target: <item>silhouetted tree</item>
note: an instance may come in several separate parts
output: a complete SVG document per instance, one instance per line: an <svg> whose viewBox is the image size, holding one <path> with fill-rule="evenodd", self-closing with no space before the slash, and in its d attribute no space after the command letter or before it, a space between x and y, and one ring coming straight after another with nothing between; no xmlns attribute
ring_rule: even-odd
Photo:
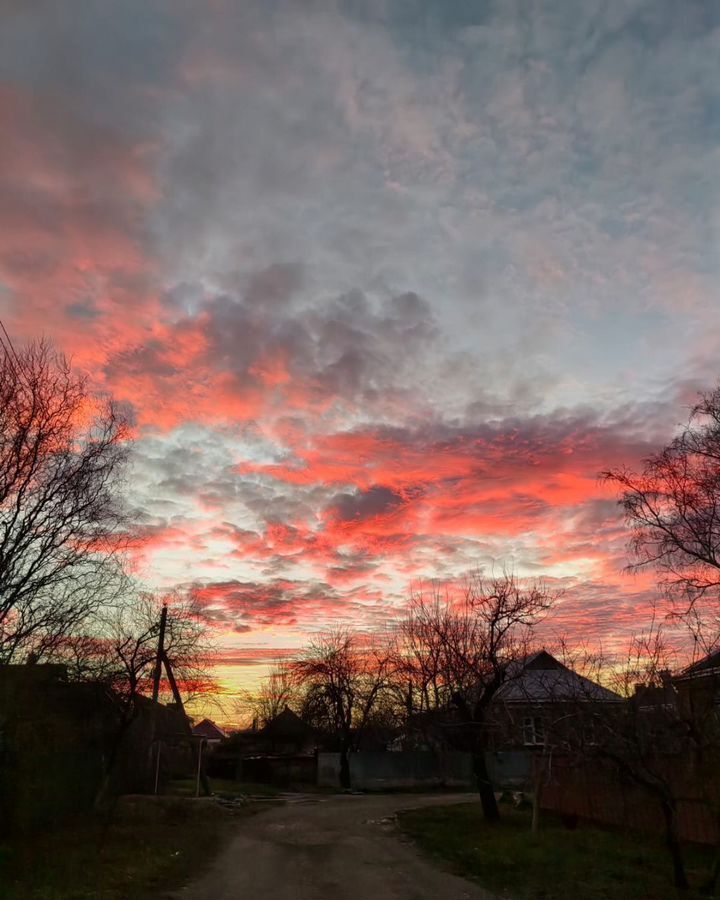
<svg viewBox="0 0 720 900"><path fill-rule="evenodd" d="M406 673L417 687L413 694L418 700L420 710L454 706L459 712L466 744L472 755L475 776L485 818L490 821L499 820L499 811L485 760L485 752L488 741L488 711L497 691L512 675L514 665L528 654L534 627L552 607L554 597L543 584L536 583L524 586L511 574L486 579L479 575L470 578L457 598L437 590L429 597L419 593L411 597L408 615L400 627L404 637Z"/></svg>
<svg viewBox="0 0 720 900"><path fill-rule="evenodd" d="M201 612L192 600L177 594L166 595L161 598L148 593L140 593L127 599L123 607L111 611L94 636L85 639L77 656L79 667L70 671L71 676L103 683L114 698L119 712L116 732L107 758L106 777L98 795L98 802L102 801L107 791L111 774L124 737L136 715L138 699L153 695L162 608L167 605L163 644L165 653L184 704L192 703L215 691L217 686L210 673L213 650ZM166 675L160 682L160 699L175 699ZM66 653L63 662L70 660Z"/></svg>
<svg viewBox="0 0 720 900"><path fill-rule="evenodd" d="M147 593L142 593L117 613L110 625L110 640L112 657L115 661L113 686L116 693L129 696L150 695L152 691L161 614L163 604L168 606L164 638L164 651L187 703L209 691L214 685L209 673L209 665L212 654L207 628L199 608L189 599L177 594L171 594L160 597ZM164 679L161 683L161 696L171 697L171 690Z"/></svg>
<svg viewBox="0 0 720 900"><path fill-rule="evenodd" d="M129 431L125 420L112 403L94 398L83 378L73 373L67 361L46 343L34 343L17 355L6 351L0 358L0 663L28 657L42 658L68 635L78 631L90 615L117 590L118 571L112 563L123 525L118 485L127 454Z"/></svg>
<svg viewBox="0 0 720 900"><path fill-rule="evenodd" d="M242 718L248 718L261 727L266 725L287 707L297 712L301 710L303 702L302 691L288 661L280 660L273 667L267 676L254 691L240 691L235 702L235 710Z"/></svg>
<svg viewBox="0 0 720 900"><path fill-rule="evenodd" d="M304 693L303 718L314 726L336 736L340 751L340 782L345 789L351 786L349 756L357 747L376 709L381 693L386 686L389 660L384 648L370 642L361 642L359 636L346 629L334 629L318 635L303 654L291 664L290 670Z"/></svg>
<svg viewBox="0 0 720 900"><path fill-rule="evenodd" d="M720 386L710 393L702 394L682 432L662 450L646 459L640 472L617 468L602 473L605 478L619 487L626 518L634 533L632 544L638 566L655 565L660 570L664 584L691 609L698 600L707 597L717 600L720 586Z"/></svg>
<svg viewBox="0 0 720 900"><path fill-rule="evenodd" d="M697 776L699 760L697 753L703 744L709 749L707 725L680 702L670 674L671 651L665 641L662 630L653 623L647 633L633 638L625 660L596 658L596 676L607 683L624 699L621 703L581 705L582 697L578 697L577 718L582 727L564 732L565 750L597 778L609 780L612 788L618 790L623 783L630 783L658 804L662 812L665 840L672 863L674 884L682 889L688 886L678 825L678 809L686 788L682 776L689 767ZM587 740L588 731L592 734L592 740Z"/></svg>

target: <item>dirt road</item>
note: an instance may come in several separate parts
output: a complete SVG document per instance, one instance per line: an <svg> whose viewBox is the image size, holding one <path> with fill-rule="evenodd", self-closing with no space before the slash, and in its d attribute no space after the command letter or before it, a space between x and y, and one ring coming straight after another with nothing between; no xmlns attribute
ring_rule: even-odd
<svg viewBox="0 0 720 900"><path fill-rule="evenodd" d="M236 835L205 877L172 895L177 900L240 900L250 897L264 897L270 900L490 900L490 895L471 883L442 871L421 857L412 844L402 839L391 818L397 810L442 803L467 802L467 797L455 795L400 795L366 796L341 795L288 803L241 822Z"/></svg>

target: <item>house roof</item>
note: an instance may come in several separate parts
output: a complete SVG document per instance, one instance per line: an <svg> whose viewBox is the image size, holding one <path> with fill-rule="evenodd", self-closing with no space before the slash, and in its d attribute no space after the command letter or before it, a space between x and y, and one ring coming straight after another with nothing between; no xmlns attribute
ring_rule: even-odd
<svg viewBox="0 0 720 900"><path fill-rule="evenodd" d="M678 677L680 678L701 676L713 673L720 668L720 650L711 653L682 670Z"/></svg>
<svg viewBox="0 0 720 900"><path fill-rule="evenodd" d="M211 720L206 718L193 727L192 732L196 735L206 738L208 740L219 740L223 739L227 736L226 732Z"/></svg>
<svg viewBox="0 0 720 900"><path fill-rule="evenodd" d="M306 723L295 713L286 706L284 710L267 723L259 732L262 736L276 739L304 737L314 733L313 729Z"/></svg>
<svg viewBox="0 0 720 900"><path fill-rule="evenodd" d="M545 650L541 650L512 665L508 672L508 679L496 693L495 699L502 702L548 702L589 701L600 702L617 701L622 699L619 695L570 669Z"/></svg>

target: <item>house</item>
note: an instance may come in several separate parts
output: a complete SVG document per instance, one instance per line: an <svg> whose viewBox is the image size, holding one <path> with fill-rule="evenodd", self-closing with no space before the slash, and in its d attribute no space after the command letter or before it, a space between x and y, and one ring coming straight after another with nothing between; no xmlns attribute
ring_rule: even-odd
<svg viewBox="0 0 720 900"><path fill-rule="evenodd" d="M510 667L507 679L497 692L493 700L491 716L491 747L518 750L541 750L551 743L557 743L582 720L581 727L586 730L591 727L592 715L587 714L596 705L603 707L609 703L616 704L623 701L619 695L576 672L544 649L516 662Z"/></svg>
<svg viewBox="0 0 720 900"><path fill-rule="evenodd" d="M540 773L546 778L550 768L567 749L595 744L598 729L608 708L620 710L624 702L622 697L573 670L543 649L511 664L506 679L494 696L487 719L488 733L486 760L491 779L498 789L523 790L537 790Z"/></svg>
<svg viewBox="0 0 720 900"><path fill-rule="evenodd" d="M157 779L159 790L170 777L194 774L196 766L193 754L189 723L183 709L174 703L164 704L139 694L133 700L131 708L121 715L120 732L113 737L113 742L119 741L113 766L112 783L113 791L117 793L142 793L155 790ZM130 718L124 719L129 712Z"/></svg>
<svg viewBox="0 0 720 900"><path fill-rule="evenodd" d="M0 665L0 828L29 829L61 821L64 816L92 808L104 782L114 792L142 791L148 787L148 758L153 741L182 728L182 718L170 708L143 697L136 698L132 718L126 719L119 699L100 682L74 682L68 679L66 666L53 664Z"/></svg>
<svg viewBox="0 0 720 900"><path fill-rule="evenodd" d="M235 778L252 782L273 783L283 785L302 783L314 783L316 776L316 752L319 740L319 734L287 706L261 729L254 728L232 734L217 747L208 763L210 773L218 777Z"/></svg>
<svg viewBox="0 0 720 900"><path fill-rule="evenodd" d="M672 684L676 692L679 711L684 718L691 718L696 720L720 717L720 650L716 650L684 669L672 678Z"/></svg>
<svg viewBox="0 0 720 900"><path fill-rule="evenodd" d="M266 753L277 754L298 754L311 753L316 749L317 737L315 730L305 722L287 706L276 716L257 732L257 738Z"/></svg>
<svg viewBox="0 0 720 900"><path fill-rule="evenodd" d="M203 739L208 747L215 747L228 736L224 730L210 719L205 718L192 727L192 734Z"/></svg>
<svg viewBox="0 0 720 900"><path fill-rule="evenodd" d="M103 762L116 720L113 701L99 684L68 682L66 667L61 665L31 664L0 666L0 830L27 830L61 821L64 816L90 808L103 775Z"/></svg>
<svg viewBox="0 0 720 900"><path fill-rule="evenodd" d="M582 727L586 732L586 738L592 740L592 707L604 708L607 704L618 704L622 702L620 695L574 671L544 649L519 660L509 667L507 678L493 698L490 719L491 749L538 751L551 743L561 742L571 729Z"/></svg>
<svg viewBox="0 0 720 900"><path fill-rule="evenodd" d="M508 667L505 680L493 697L487 716L488 749L492 751L523 751L540 750L549 744L561 726L566 727L582 718L587 728L587 713L594 705L620 702L622 697L573 670L543 649L515 661ZM403 736L404 749L431 750L438 753L443 749L467 750L468 746L467 736L471 727L460 719L456 708L449 706L412 715L407 734Z"/></svg>
<svg viewBox="0 0 720 900"><path fill-rule="evenodd" d="M70 680L63 664L0 665L0 833L4 828L29 829L60 821L64 816L91 809L102 793L135 793L151 790L172 774L189 774L195 771L187 738L189 731L185 714L176 704L163 704L143 696L136 696L130 705L101 682L77 682ZM158 758L157 747L163 746Z"/></svg>

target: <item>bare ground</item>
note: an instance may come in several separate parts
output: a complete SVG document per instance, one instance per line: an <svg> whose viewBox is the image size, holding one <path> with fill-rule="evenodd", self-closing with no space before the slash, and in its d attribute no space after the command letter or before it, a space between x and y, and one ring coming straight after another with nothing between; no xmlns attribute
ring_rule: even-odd
<svg viewBox="0 0 720 900"><path fill-rule="evenodd" d="M401 809L469 801L467 795L428 795L335 796L300 799L241 822L235 836L207 873L186 888L165 896L181 900L232 900L249 897L265 897L271 900L491 900L491 895L472 883L436 868L420 856L414 846L402 838L394 823L394 814Z"/></svg>

